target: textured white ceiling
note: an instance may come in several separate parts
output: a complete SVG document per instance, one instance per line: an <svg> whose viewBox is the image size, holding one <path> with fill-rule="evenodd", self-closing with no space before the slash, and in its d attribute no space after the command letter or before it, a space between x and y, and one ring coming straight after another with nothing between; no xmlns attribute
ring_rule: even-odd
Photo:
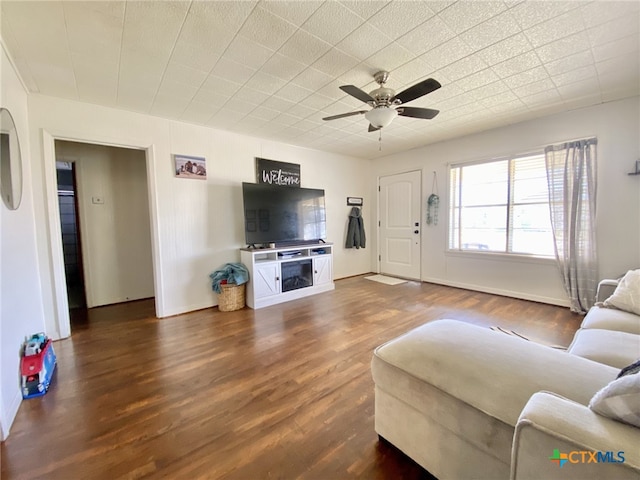
<svg viewBox="0 0 640 480"><path fill-rule="evenodd" d="M1 1L0 35L30 91L200 124L312 148L368 158L410 149L433 142L541 116L640 94L640 1L388 1L384 0L210 1ZM444 87L409 104L442 111L433 121L400 117L382 131L382 151L379 152L378 133L367 133L367 122L362 115L325 122L322 117L369 107L337 88L350 83L368 92L377 87L371 75L382 69L392 72L386 85L398 91L431 76Z"/></svg>

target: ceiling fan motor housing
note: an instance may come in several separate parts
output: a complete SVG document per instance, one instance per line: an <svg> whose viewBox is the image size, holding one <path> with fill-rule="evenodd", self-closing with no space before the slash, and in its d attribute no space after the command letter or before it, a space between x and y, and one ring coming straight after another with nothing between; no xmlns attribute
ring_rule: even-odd
<svg viewBox="0 0 640 480"><path fill-rule="evenodd" d="M395 96L395 92L393 89L382 86L370 92L370 96L375 99L375 106L389 106L393 104L393 100Z"/></svg>

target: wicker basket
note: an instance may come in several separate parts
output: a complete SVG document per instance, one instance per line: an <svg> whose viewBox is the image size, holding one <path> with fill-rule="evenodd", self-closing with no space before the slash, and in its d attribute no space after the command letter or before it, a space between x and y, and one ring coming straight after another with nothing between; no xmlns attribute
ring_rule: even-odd
<svg viewBox="0 0 640 480"><path fill-rule="evenodd" d="M245 306L245 284L240 285L234 284L222 284L220 287L222 291L218 296L218 307L220 311L233 311L241 309Z"/></svg>

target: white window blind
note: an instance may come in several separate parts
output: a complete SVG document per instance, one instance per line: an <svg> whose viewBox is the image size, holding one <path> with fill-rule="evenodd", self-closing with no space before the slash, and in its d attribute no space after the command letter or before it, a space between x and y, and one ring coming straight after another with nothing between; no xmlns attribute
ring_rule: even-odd
<svg viewBox="0 0 640 480"><path fill-rule="evenodd" d="M450 250L473 251L481 251L548 256L553 256L553 239L551 231L545 161L544 154L538 154L482 163L453 166L450 170L450 211L449 244Z"/></svg>

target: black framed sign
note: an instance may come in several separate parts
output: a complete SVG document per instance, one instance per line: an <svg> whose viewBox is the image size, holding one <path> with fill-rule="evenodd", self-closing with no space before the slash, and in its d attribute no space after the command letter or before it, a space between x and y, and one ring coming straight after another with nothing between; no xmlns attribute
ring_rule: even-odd
<svg viewBox="0 0 640 480"><path fill-rule="evenodd" d="M268 184L295 187L300 187L301 180L299 164L295 164L270 160L256 157L256 179L258 184Z"/></svg>

